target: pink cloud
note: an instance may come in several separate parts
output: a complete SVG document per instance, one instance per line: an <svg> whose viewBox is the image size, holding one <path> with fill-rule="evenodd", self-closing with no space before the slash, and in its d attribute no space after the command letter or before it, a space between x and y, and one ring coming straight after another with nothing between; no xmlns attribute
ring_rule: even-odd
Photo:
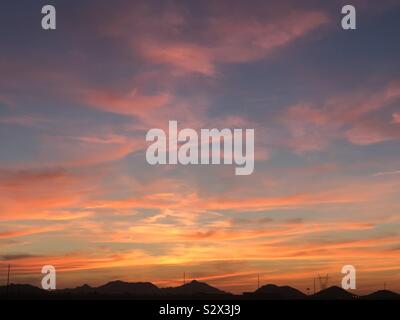
<svg viewBox="0 0 400 320"><path fill-rule="evenodd" d="M375 112L382 111L393 102L400 98L400 86L398 82L392 82L380 90L371 93L367 90L363 90L350 94L333 97L328 99L320 106L316 106L312 104L301 104L289 107L281 118L281 122L286 126L289 132L289 136L285 142L286 145L300 153L302 152L323 149L330 145L334 140L344 138L354 144L365 145L377 143L388 140L396 139L400 138L400 129L392 123L387 123L382 120L372 117ZM395 124L397 118L396 113L392 115Z"/></svg>
<svg viewBox="0 0 400 320"><path fill-rule="evenodd" d="M363 121L359 121L354 124L353 127L346 132L346 136L351 143L361 145L366 145L378 143L391 140L400 139L400 127L388 124L383 121L374 119L368 119Z"/></svg>
<svg viewBox="0 0 400 320"><path fill-rule="evenodd" d="M165 64L173 66L182 72L192 72L207 75L214 75L215 69L213 62L212 51L209 49L196 44L186 43L174 43L161 45L158 43L144 43L139 45L141 53L148 59L153 62L160 64Z"/></svg>
<svg viewBox="0 0 400 320"><path fill-rule="evenodd" d="M162 93L155 95L145 95L139 92L139 90L135 88L129 92L119 94L116 92L108 90L88 90L83 93L84 98L89 105L102 110L121 114L134 115L140 115L150 111L150 110L159 108L165 106L170 101L171 97L169 93Z"/></svg>
<svg viewBox="0 0 400 320"><path fill-rule="evenodd" d="M42 138L42 144L39 148L41 151L44 147L47 150L51 149L55 156L51 158L44 156L41 165L55 166L60 165L73 167L86 166L90 166L115 161L123 158L133 152L141 149L144 145L143 139L123 135L111 134L99 134L90 136L46 136Z"/></svg>
<svg viewBox="0 0 400 320"><path fill-rule="evenodd" d="M154 63L163 64L171 66L181 73L198 73L208 76L214 75L218 64L231 63L241 63L259 60L268 56L272 51L300 38L328 21L327 16L321 12L304 12L296 11L284 17L278 17L273 21L255 20L248 16L243 16L238 19L217 17L209 19L203 31L209 41L195 39L190 41L168 39L154 39L154 35L149 35L133 46L147 59Z"/></svg>
<svg viewBox="0 0 400 320"><path fill-rule="evenodd" d="M218 41L214 52L216 61L223 63L237 63L253 61L262 59L269 55L272 50L282 47L300 38L320 26L328 22L328 17L322 12L314 11L294 11L288 15L276 17L273 21L254 20L249 17L244 17L240 20L215 18L211 20L210 29L217 37Z"/></svg>

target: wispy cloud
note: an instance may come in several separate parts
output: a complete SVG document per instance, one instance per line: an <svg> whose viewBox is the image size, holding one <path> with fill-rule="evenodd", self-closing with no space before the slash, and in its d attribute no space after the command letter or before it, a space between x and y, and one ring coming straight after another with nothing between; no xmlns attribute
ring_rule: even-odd
<svg viewBox="0 0 400 320"><path fill-rule="evenodd" d="M380 172L374 173L373 176L381 176L392 175L396 175L400 174L400 170L395 170L397 171L392 171Z"/></svg>

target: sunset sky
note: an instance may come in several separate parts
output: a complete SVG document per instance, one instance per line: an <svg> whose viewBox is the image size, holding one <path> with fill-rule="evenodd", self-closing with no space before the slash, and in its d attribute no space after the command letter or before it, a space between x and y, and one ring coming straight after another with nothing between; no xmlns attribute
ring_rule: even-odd
<svg viewBox="0 0 400 320"><path fill-rule="evenodd" d="M0 285L4 285L8 263L12 266L12 282L40 285L42 265L56 266L58 288L85 284L98 285L112 280L149 281L162 287L181 285L183 275L235 293L257 289L257 275L263 284L291 285L304 291L313 285L313 276L329 273L331 285L340 285L342 266L349 264L357 268L357 294L382 289L385 281L388 289L400 291L400 1L254 1L127 1L121 0L39 1L3 0L0 7ZM168 120L177 120L179 128L255 128L255 170L251 176L235 176L234 165L175 165L151 166L146 161L146 132L152 128L168 128ZM52 3L57 9L57 30L44 32L41 27L41 7ZM341 27L341 6L350 3L357 8L357 30L344 31Z"/></svg>

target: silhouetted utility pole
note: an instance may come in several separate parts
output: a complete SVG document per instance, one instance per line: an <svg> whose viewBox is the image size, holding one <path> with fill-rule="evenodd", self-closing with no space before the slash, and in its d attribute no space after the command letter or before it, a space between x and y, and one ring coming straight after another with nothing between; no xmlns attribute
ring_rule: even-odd
<svg viewBox="0 0 400 320"><path fill-rule="evenodd" d="M260 277L258 273L258 282L257 289L261 288L260 287Z"/></svg>
<svg viewBox="0 0 400 320"><path fill-rule="evenodd" d="M6 293L6 297L8 298L9 289L10 279L10 263L8 266L7 278Z"/></svg>
<svg viewBox="0 0 400 320"><path fill-rule="evenodd" d="M313 290L315 295L316 291L316 289L315 276L313 279L314 283L313 284L313 289L315 290Z"/></svg>

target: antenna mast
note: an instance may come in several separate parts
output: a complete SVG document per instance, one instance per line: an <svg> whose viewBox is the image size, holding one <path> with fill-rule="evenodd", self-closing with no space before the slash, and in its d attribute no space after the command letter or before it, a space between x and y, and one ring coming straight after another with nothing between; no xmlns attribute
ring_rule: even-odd
<svg viewBox="0 0 400 320"><path fill-rule="evenodd" d="M6 297L8 297L9 288L10 280L10 270L11 266L9 263L8 267L7 278L6 293Z"/></svg>
<svg viewBox="0 0 400 320"><path fill-rule="evenodd" d="M330 274L326 274L326 276L324 276L324 277L318 274L319 281L320 285L320 290L322 290L326 289L328 285L329 275Z"/></svg>

